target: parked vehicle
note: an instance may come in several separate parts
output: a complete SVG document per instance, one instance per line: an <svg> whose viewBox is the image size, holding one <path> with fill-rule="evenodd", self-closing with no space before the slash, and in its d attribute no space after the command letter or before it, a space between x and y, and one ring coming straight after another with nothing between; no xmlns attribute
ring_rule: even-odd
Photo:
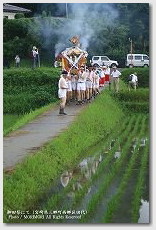
<svg viewBox="0 0 156 230"><path fill-rule="evenodd" d="M118 62L113 60L111 60L106 56L93 56L91 61L91 65L95 67L100 67L106 65L107 67L107 65L111 67L116 66L118 66Z"/></svg>
<svg viewBox="0 0 156 230"><path fill-rule="evenodd" d="M145 54L127 54L126 65L128 67L149 67L149 57Z"/></svg>

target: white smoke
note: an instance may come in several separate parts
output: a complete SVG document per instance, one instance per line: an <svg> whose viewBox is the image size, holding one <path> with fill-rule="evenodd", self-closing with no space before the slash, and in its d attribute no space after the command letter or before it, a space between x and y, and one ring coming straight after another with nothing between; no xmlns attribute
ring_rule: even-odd
<svg viewBox="0 0 156 230"><path fill-rule="evenodd" d="M67 7L69 8L69 19L67 19L63 26L57 30L57 34L59 38L58 42L55 47L56 56L64 47L64 43L66 42L66 46L67 46L69 42L68 41L71 37L76 35L80 37L80 41L81 47L82 49L87 50L88 47L91 40L93 36L95 37L107 26L113 26L114 22L114 21L118 16L118 12L114 9L112 4L98 3L97 4L93 3L74 3L70 4L70 2ZM61 3L57 5L61 8Z"/></svg>
<svg viewBox="0 0 156 230"><path fill-rule="evenodd" d="M71 46L69 39L74 36L79 36L80 40L80 44L82 49L87 50L88 47L91 41L98 40L98 35L108 26L113 28L115 20L118 16L118 10L114 9L113 4L99 3L69 3L66 4L68 11L68 17L62 19L61 24L60 22L58 26L56 22L57 19L48 18L40 18L36 17L35 24L36 22L36 28L38 36L42 36L43 44L44 47L48 47L48 50L52 40L56 40L55 43L55 57L62 51L66 48ZM60 10L61 13L63 4L59 3L57 4L58 10L58 15ZM35 28L31 28L31 31L35 32ZM106 38L104 37L102 42L106 42Z"/></svg>

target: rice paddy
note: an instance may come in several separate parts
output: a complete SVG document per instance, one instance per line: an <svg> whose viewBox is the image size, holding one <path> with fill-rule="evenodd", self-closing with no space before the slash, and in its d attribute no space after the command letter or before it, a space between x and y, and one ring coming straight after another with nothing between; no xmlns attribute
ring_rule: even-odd
<svg viewBox="0 0 156 230"><path fill-rule="evenodd" d="M125 116L122 111L122 102L112 101L111 97L107 91L97 99L93 104L89 106L71 127L42 150L41 154L37 154L26 161L23 168L17 168L15 174L10 176L6 174L5 181L5 189L7 197L5 203L6 204L5 213L9 209L7 205L14 206L13 202L9 203L9 195L11 190L13 196L18 194L14 202L19 202L21 209L29 210L32 215L22 215L21 219L12 219L5 216L5 222L30 223L149 223L149 209L148 184L149 162L149 142L150 138L149 133L149 118L148 113L144 113L134 107ZM40 170L40 175L33 175L39 166L42 169L41 163L43 158L47 157L48 161L43 161L48 170ZM20 198L16 187L20 186L25 196ZM8 188L9 180L14 183L15 191ZM143 205L146 205L146 215L142 216ZM31 177L28 175L32 164L35 165L35 169L31 169ZM106 108L101 107L104 99L106 103ZM55 163L51 169L50 162ZM93 145L87 146L88 141ZM92 119L92 126L88 123ZM102 116L103 122L98 118ZM82 145L77 145L83 140ZM102 111L108 111L107 115ZM24 192L27 188L27 194ZM124 101L124 93L122 95ZM146 112L148 108L146 104ZM40 186L42 180L42 188ZM96 109L96 116L94 113Z"/></svg>
<svg viewBox="0 0 156 230"><path fill-rule="evenodd" d="M103 148L98 154L93 157L92 161L88 158L83 160L79 165L81 169L81 174L79 174L73 170L65 174L66 178L68 178L68 182L66 181L68 188L63 189L59 196L56 194L52 194L47 203L41 209L52 208L59 210L74 210L78 213L82 210L86 210L87 213L79 219L75 217L70 219L56 219L56 217L49 222L56 223L60 222L65 223L67 222L72 223L119 223L123 222L127 223L135 222L136 224L139 218L140 199L143 194L143 190L141 186L144 180L141 179L144 174L148 172L146 167L149 149L148 140L148 133L144 136L147 129L147 118L138 115L138 117L131 117L129 121L131 125L127 125L127 127L124 131L118 134L113 147L111 147L111 142L107 151L104 145ZM121 219L117 217L118 212L120 214L119 205L122 209L122 205L127 202L127 198L124 194L132 178L135 179L137 175L137 180L135 181L134 190L132 190L130 205L126 207L128 212L129 216L125 215ZM139 160L142 164L137 164ZM142 144L142 140L144 140L144 145Z"/></svg>

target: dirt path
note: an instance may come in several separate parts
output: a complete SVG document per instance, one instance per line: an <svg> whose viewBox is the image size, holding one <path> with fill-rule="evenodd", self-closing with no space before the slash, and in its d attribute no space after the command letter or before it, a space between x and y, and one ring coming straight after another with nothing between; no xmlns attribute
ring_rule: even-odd
<svg viewBox="0 0 156 230"><path fill-rule="evenodd" d="M80 106L76 106L74 103L73 105L67 106L66 107L65 111L66 111L68 115L58 115L58 112L59 108L57 107L49 111L44 113L37 118L32 121L16 131L9 136L8 137L4 137L3 142L3 167L5 171L10 170L19 162L21 162L24 158L27 155L38 149L44 144L48 141L57 136L61 132L69 126L73 121L77 115L85 106L85 105Z"/></svg>

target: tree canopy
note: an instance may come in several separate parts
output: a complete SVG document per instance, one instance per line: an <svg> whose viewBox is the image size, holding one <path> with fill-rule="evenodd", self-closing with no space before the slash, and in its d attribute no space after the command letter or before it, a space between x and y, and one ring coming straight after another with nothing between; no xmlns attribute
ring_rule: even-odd
<svg viewBox="0 0 156 230"><path fill-rule="evenodd" d="M149 4L145 3L113 3L107 4L107 7L112 9L111 17L109 12L104 12L102 7L98 14L94 14L94 20L89 21L92 9L97 7L97 4L89 4L88 11L89 9L88 19L86 16L83 24L89 23L91 29L95 31L90 34L91 38L88 40L89 44L87 50L89 54L89 58L93 55L106 55L113 59L115 59L119 62L120 66L124 66L126 54L130 52L130 46L129 37L133 42L133 53L144 53L149 54ZM17 19L11 20L4 19L4 56L8 61L12 60L17 53L23 58L28 58L33 45L35 45L39 47L42 54L42 58L48 58L52 60L55 58L55 48L58 44L61 36L70 29L70 26L73 22L72 5L68 4L68 10L66 4L61 3L57 4L48 3L44 4L36 3L16 3L15 5L29 9L32 11L26 18L21 17L17 17ZM86 25L86 27L81 36L86 35L90 32ZM64 45L68 48L67 40L63 39ZM98 3L102 6L105 5L102 3ZM100 9L99 4L97 9ZM76 15L77 11L74 12Z"/></svg>

